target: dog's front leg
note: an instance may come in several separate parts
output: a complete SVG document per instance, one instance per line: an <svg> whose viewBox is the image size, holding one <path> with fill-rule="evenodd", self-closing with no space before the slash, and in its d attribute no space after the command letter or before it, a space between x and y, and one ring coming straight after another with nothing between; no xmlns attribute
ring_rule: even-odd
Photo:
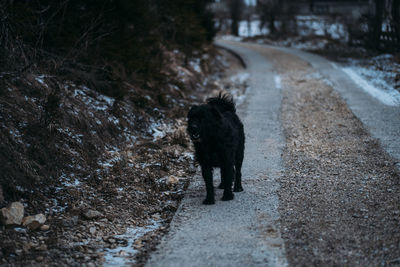
<svg viewBox="0 0 400 267"><path fill-rule="evenodd" d="M215 203L214 194L213 177L212 172L212 168L211 166L203 165L201 167L202 171L202 175L204 179L206 187L207 194L206 198L203 202L203 204L208 205L213 204Z"/></svg>

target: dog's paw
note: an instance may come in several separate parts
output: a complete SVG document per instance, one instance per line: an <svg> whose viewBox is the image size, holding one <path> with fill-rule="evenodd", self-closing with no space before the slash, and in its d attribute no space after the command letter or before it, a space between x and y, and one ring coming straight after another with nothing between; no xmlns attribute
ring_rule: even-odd
<svg viewBox="0 0 400 267"><path fill-rule="evenodd" d="M224 186L222 182L221 182L218 187L220 189L224 189Z"/></svg>
<svg viewBox="0 0 400 267"><path fill-rule="evenodd" d="M210 205L215 204L215 203L214 199L208 199L206 198L202 203L205 205Z"/></svg>
<svg viewBox="0 0 400 267"><path fill-rule="evenodd" d="M222 201L226 201L233 200L234 198L234 194L232 193L228 194L224 194L222 198L221 199Z"/></svg>
<svg viewBox="0 0 400 267"><path fill-rule="evenodd" d="M244 191L243 187L241 186L239 187L234 187L233 192L240 192Z"/></svg>

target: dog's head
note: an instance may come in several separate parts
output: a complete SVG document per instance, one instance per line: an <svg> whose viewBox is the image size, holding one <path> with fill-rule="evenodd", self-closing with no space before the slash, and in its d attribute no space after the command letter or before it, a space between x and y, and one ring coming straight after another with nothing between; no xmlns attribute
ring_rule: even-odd
<svg viewBox="0 0 400 267"><path fill-rule="evenodd" d="M194 105L190 110L188 114L188 125L187 130L189 135L191 139L194 143L200 142L205 139L213 133L216 129L216 124L218 124L221 119L221 115L219 111L215 107L208 105L202 105L198 106Z"/></svg>

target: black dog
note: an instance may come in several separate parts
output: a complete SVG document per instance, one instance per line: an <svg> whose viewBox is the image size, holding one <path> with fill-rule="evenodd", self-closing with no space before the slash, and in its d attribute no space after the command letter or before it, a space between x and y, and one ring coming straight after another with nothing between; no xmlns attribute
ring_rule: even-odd
<svg viewBox="0 0 400 267"><path fill-rule="evenodd" d="M241 183L241 170L244 154L244 134L243 125L236 113L235 105L231 97L220 93L218 97L211 98L207 99L207 104L192 107L188 114L188 132L194 144L196 158L201 165L202 175L205 181L207 193L206 198L202 204L214 204L214 198L213 175L212 173L213 167L220 167L221 173L221 183L218 188L224 189L222 201L232 200L235 196L232 192L232 183L234 179L234 192L239 192L243 191Z"/></svg>

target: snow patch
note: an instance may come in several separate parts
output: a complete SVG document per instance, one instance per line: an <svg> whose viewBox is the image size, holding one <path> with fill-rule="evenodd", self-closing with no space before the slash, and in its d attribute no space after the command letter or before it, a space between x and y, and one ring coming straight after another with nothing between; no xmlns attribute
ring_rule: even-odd
<svg viewBox="0 0 400 267"><path fill-rule="evenodd" d="M106 154L110 157L108 158L98 162L98 165L102 166L102 168L107 169L111 168L117 163L123 160L120 149L117 147L112 147L106 146L105 149L105 154Z"/></svg>
<svg viewBox="0 0 400 267"><path fill-rule="evenodd" d="M275 87L278 89L282 89L281 81L281 77L279 75L275 75L274 77Z"/></svg>
<svg viewBox="0 0 400 267"><path fill-rule="evenodd" d="M239 36L244 37L252 37L260 35L265 35L269 34L269 29L265 27L265 26L261 28L261 22L260 20L246 21L244 20L239 22Z"/></svg>
<svg viewBox="0 0 400 267"><path fill-rule="evenodd" d="M122 239L127 240L127 246L123 247L119 247L112 249L106 249L104 257L105 261L103 265L106 266L130 266L134 263L133 256L138 253L138 250L133 247L135 241L139 239L145 235L145 234L160 228L161 222L159 221L151 220L147 226L143 227L128 228L125 234L119 235L113 237L118 240Z"/></svg>
<svg viewBox="0 0 400 267"><path fill-rule="evenodd" d="M111 107L114 103L115 101L113 98L103 95L100 94L92 90L91 90L85 86L83 86L79 88L80 89L76 88L75 87L73 95L75 98L79 98L93 110L104 111Z"/></svg>
<svg viewBox="0 0 400 267"><path fill-rule="evenodd" d="M240 72L234 75L230 78L232 82L236 83L237 82L241 84L244 84L249 78L249 73L245 72Z"/></svg>
<svg viewBox="0 0 400 267"><path fill-rule="evenodd" d="M157 139L161 139L167 135L168 134L173 132L174 130L173 124L168 124L159 122L155 122L153 121L149 128L149 134L152 135L153 139L153 141L156 141Z"/></svg>
<svg viewBox="0 0 400 267"><path fill-rule="evenodd" d="M189 63L194 70L199 73L201 73L201 65L200 67L201 60L198 58L194 58L196 59L192 59Z"/></svg>
<svg viewBox="0 0 400 267"><path fill-rule="evenodd" d="M383 104L391 106L399 106L400 104L400 93L394 89L389 90L385 90L379 89L369 83L360 76L350 67L346 67L341 69L357 84L365 91L369 94L383 103Z"/></svg>
<svg viewBox="0 0 400 267"><path fill-rule="evenodd" d="M239 37L231 35L224 35L220 38L223 40L230 41L235 41L239 42L243 40L243 38L241 37Z"/></svg>
<svg viewBox="0 0 400 267"><path fill-rule="evenodd" d="M61 173L63 174L59 177L60 182L66 187L77 187L82 183L77 179L73 177L76 175L72 174L71 174L69 178L65 173Z"/></svg>
<svg viewBox="0 0 400 267"><path fill-rule="evenodd" d="M43 75L38 75L40 76L36 76L35 79L35 80L44 86L48 88L48 85L44 82L44 78L47 76Z"/></svg>

